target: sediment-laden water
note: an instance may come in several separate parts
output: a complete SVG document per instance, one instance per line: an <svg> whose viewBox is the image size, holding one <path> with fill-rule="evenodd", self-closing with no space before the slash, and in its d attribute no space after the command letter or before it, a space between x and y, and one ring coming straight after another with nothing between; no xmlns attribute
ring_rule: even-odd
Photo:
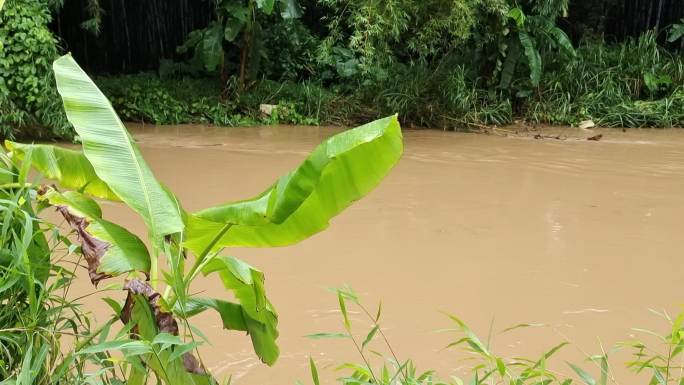
<svg viewBox="0 0 684 385"><path fill-rule="evenodd" d="M491 325L494 350L504 354L533 356L568 338L575 346L566 347L566 356L577 361L583 352L600 353L599 340L606 347L637 334L630 327L667 328L648 308L678 310L684 299L682 241L684 210L684 131L658 130L606 131L601 141L538 139L527 137L507 137L432 131L406 131L404 158L379 188L335 219L328 230L296 246L276 249L236 249L227 251L266 272L268 294L279 312L281 359L272 369L258 362L246 335L222 331L217 315L201 315L194 321L214 343L202 349L207 364L219 378L233 374L234 384L282 385L308 379L308 356L315 358L325 380L342 375L331 366L350 359L359 361L349 340L309 340L303 335L343 330L336 299L326 288L348 284L361 294L370 308L383 300L384 329L400 359L412 357L420 367L437 369L444 378L468 366L459 353L442 349L457 335L435 331L453 326L442 312L456 313L486 339ZM186 209L193 210L258 194L279 176L296 166L317 143L334 133L335 129L303 127L213 128L195 126L157 127L130 125L146 158L160 179L175 191ZM144 234L142 222L129 211L112 205L104 207L108 219L131 226L137 233ZM193 289L217 296L225 294L218 281L201 280ZM543 323L549 326L498 334L500 330L517 323ZM354 314L355 327L362 340L371 323ZM618 361L627 359L627 353L618 354ZM105 305L93 300L94 305L104 310Z"/></svg>

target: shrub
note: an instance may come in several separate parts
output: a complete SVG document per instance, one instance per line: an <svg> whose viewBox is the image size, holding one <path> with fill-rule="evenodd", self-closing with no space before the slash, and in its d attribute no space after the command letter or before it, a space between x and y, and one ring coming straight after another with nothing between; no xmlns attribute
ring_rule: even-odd
<svg viewBox="0 0 684 385"><path fill-rule="evenodd" d="M0 14L0 137L12 137L16 135L26 135L45 138L56 137L69 139L72 135L72 130L65 117L60 105L50 66L58 54L57 42L48 27L51 18L47 0L7 0Z"/></svg>

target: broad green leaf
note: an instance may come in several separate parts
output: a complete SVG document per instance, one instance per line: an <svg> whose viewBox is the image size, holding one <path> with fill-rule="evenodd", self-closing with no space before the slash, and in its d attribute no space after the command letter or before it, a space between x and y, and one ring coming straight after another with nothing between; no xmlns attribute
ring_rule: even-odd
<svg viewBox="0 0 684 385"><path fill-rule="evenodd" d="M182 310L180 303L176 303L174 311L178 314L184 315L190 317L209 309L217 311L221 317L224 328L230 330L236 330L249 332L248 325L245 319L245 311L241 305L226 301L210 298L190 298L185 303Z"/></svg>
<svg viewBox="0 0 684 385"><path fill-rule="evenodd" d="M523 27L525 23L526 17L526 16L522 9L518 7L511 8L507 15L509 18L513 19L518 27Z"/></svg>
<svg viewBox="0 0 684 385"><path fill-rule="evenodd" d="M532 83L535 87L539 85L542 69L542 62L540 54L530 36L525 32L519 30L519 38L520 42L524 49L525 56L526 56L528 61L528 65L530 69L530 78Z"/></svg>
<svg viewBox="0 0 684 385"><path fill-rule="evenodd" d="M204 65L207 71L215 71L220 65L223 60L224 53L223 48L223 41L227 32L226 32L220 23L214 22L210 27L206 29L199 47L201 51Z"/></svg>
<svg viewBox="0 0 684 385"><path fill-rule="evenodd" d="M278 337L277 324L277 315L275 310L265 294L263 273L253 268L247 264L233 257L219 256L212 260L202 269L202 273L206 275L217 272L222 281L225 288L231 290L239 301L244 323L244 328L240 323L238 309L235 305L224 307L221 314L225 327L227 323L231 329L246 330L250 334L255 352L264 363L271 365L275 363L279 355L279 349L275 341Z"/></svg>
<svg viewBox="0 0 684 385"><path fill-rule="evenodd" d="M561 29L553 25L548 31L549 34L553 36L556 42L568 56L572 57L576 57L576 52L569 38L565 32Z"/></svg>
<svg viewBox="0 0 684 385"><path fill-rule="evenodd" d="M83 194L73 191L61 193L51 188L40 198L46 200L60 211L67 221L78 234L82 245L81 249L88 264L91 280L95 283L102 279L132 271L139 271L148 274L150 269L150 258L147 248L139 238L124 228L120 226L102 219L100 208L95 201Z"/></svg>
<svg viewBox="0 0 684 385"><path fill-rule="evenodd" d="M676 41L683 37L684 37L684 19L682 19L682 23L678 24L675 24L671 26L668 32L668 36L667 40L671 43Z"/></svg>
<svg viewBox="0 0 684 385"><path fill-rule="evenodd" d="M232 203L206 209L188 216L185 245L197 255L201 255L209 249L217 250L223 247L234 246L261 247L290 245L303 240L327 227L331 218L368 193L379 183L398 161L403 150L401 130L396 116L391 116L333 136L319 145L297 169L282 177L271 187L254 199Z"/></svg>
<svg viewBox="0 0 684 385"><path fill-rule="evenodd" d="M0 9L1 11L4 5L5 0L0 0Z"/></svg>
<svg viewBox="0 0 684 385"><path fill-rule="evenodd" d="M245 25L245 21L239 19L234 17L228 17L226 21L224 34L225 40L233 42L240 32L241 32Z"/></svg>
<svg viewBox="0 0 684 385"><path fill-rule="evenodd" d="M67 117L82 140L84 155L91 163L96 173L120 199L142 216L154 239L183 230L183 224L177 202L162 186L156 179L151 170L144 160L137 145L125 128L107 99L88 76L78 65L70 55L65 55L56 60L53 65L58 91L62 97Z"/></svg>
<svg viewBox="0 0 684 385"><path fill-rule="evenodd" d="M51 145L37 144L23 144L5 140L5 147L12 152L12 156L22 161L27 151L31 151L31 164L37 171L45 177L56 181L62 187L81 191L92 196L110 200L119 200L116 194L98 177L88 159L80 152Z"/></svg>
<svg viewBox="0 0 684 385"><path fill-rule="evenodd" d="M272 13L274 7L275 1L276 0L256 0L257 7L262 10L262 11L268 15Z"/></svg>
<svg viewBox="0 0 684 385"><path fill-rule="evenodd" d="M250 12L248 7L243 4L230 2L222 4L222 5L226 12L238 19L246 23L249 19L249 14Z"/></svg>
<svg viewBox="0 0 684 385"><path fill-rule="evenodd" d="M281 17L285 19L292 19L299 18L304 14L300 6L296 0L279 0L281 4L282 9L281 13Z"/></svg>
<svg viewBox="0 0 684 385"><path fill-rule="evenodd" d="M515 70L520 57L520 42L512 37L509 40L508 49L506 53L506 58L503 64L501 71L500 82L499 87L503 89L508 89L512 81L515 74Z"/></svg>

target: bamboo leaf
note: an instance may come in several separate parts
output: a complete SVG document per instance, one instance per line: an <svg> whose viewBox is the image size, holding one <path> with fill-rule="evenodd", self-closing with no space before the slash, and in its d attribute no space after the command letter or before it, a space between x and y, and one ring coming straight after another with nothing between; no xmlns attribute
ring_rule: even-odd
<svg viewBox="0 0 684 385"><path fill-rule="evenodd" d="M507 369L505 364L502 359L497 357L496 360L497 371L502 378L506 373Z"/></svg>
<svg viewBox="0 0 684 385"><path fill-rule="evenodd" d="M351 324L348 315L347 311L344 297L343 297L341 292L338 292L338 300L341 314L343 315L344 326L348 333L349 332L351 331Z"/></svg>
<svg viewBox="0 0 684 385"><path fill-rule="evenodd" d="M585 384L590 385L596 385L596 380L584 370L570 363L567 363L571 368L582 380Z"/></svg>
<svg viewBox="0 0 684 385"><path fill-rule="evenodd" d="M320 381L317 368L315 364L315 363L311 357L309 357L309 361L311 374L314 385L320 385Z"/></svg>
<svg viewBox="0 0 684 385"><path fill-rule="evenodd" d="M176 200L168 193L156 179L151 170L144 160L137 145L125 128L107 99L88 76L78 65L70 55L65 55L56 60L53 65L58 91L62 97L67 117L79 135L83 143L83 153L92 165L96 173L121 200L142 216L155 240L165 235L181 232L184 227Z"/></svg>
<svg viewBox="0 0 684 385"><path fill-rule="evenodd" d="M379 329L379 325L375 325L367 335L362 344L362 349L366 347L372 340L378 331Z"/></svg>
<svg viewBox="0 0 684 385"><path fill-rule="evenodd" d="M349 334L345 333L316 333L314 334L306 335L307 338L314 339L343 339L350 338Z"/></svg>
<svg viewBox="0 0 684 385"><path fill-rule="evenodd" d="M608 359L606 355L602 355L604 356L601 356L600 363L601 373L599 385L607 385L608 383L608 372L609 368L608 363Z"/></svg>
<svg viewBox="0 0 684 385"><path fill-rule="evenodd" d="M208 249L216 250L231 246L262 247L291 245L327 228L331 219L355 201L367 194L379 183L398 161L402 151L401 130L395 115L342 133L330 138L317 147L301 165L254 199L232 203L206 209L188 216L185 245L198 256Z"/></svg>
<svg viewBox="0 0 684 385"><path fill-rule="evenodd" d="M110 351L119 351L126 352L127 355L138 355L152 352L151 348L146 342L126 339L122 340L107 341L96 345L92 345L78 351L77 354L83 355L86 354L92 354Z"/></svg>

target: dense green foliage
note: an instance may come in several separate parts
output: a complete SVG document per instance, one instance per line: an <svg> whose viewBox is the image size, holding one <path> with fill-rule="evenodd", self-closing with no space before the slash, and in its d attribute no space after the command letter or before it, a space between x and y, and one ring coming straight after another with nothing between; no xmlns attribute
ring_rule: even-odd
<svg viewBox="0 0 684 385"><path fill-rule="evenodd" d="M278 360L278 315L265 294L265 275L237 258L220 255L225 247L269 247L295 244L327 228L331 219L375 188L398 161L403 149L401 129L395 115L328 138L300 165L253 199L227 203L195 212L185 212L177 198L158 181L106 97L69 54L54 61L56 83L67 117L80 137L83 152L42 144L22 144L6 140L0 170L0 227L3 245L0 263L0 337L3 343L0 353L0 380L23 385L40 373L39 383L59 383L63 379L78 383L84 379L93 383L143 385L152 381L169 385L205 385L217 383L196 353L204 341L201 332L191 326L189 318L205 311L217 311L225 329L246 332L251 338L256 355L269 366ZM66 297L74 271L48 279L48 268L56 265L51 259L58 253L49 247L33 211L52 206L64 219L79 243L68 251L78 251L85 262L90 280L96 287L101 281L125 276L124 284L112 285L128 292L124 304L112 298L104 299L114 312L109 321L93 332L81 332L79 313L62 313L62 307L72 308ZM148 230L150 249L137 235L105 219L96 198L121 202L140 215ZM193 282L200 274L217 278L236 301L204 297L190 289ZM70 326L76 336L76 345L62 357L58 333ZM55 185L32 184L27 179L30 168L55 181ZM99 368L94 374L80 376L84 359ZM47 329L46 344L35 338L39 353L32 352L36 328L39 334ZM47 225L56 238L68 242L57 226ZM116 319L125 324L114 336L109 334ZM63 294L49 297L56 305L42 297L66 286ZM65 364L53 365L60 358ZM110 354L121 357L112 361Z"/></svg>
<svg viewBox="0 0 684 385"><path fill-rule="evenodd" d="M239 80L241 60L225 51L225 72L222 79L208 77L191 61L164 64L160 69L161 79L153 74L100 79L101 84L126 119L159 123L204 122L225 125L276 123L350 124L395 113L408 125L449 129L465 129L489 125L505 125L521 120L534 124L574 124L590 119L600 125L632 127L667 127L684 125L681 87L684 68L681 56L664 48L653 31L620 43L610 43L589 34L575 44L558 25L567 15L570 3L566 0L524 1L437 0L426 2L395 0L383 2L321 0L303 2L303 6L319 12L324 28L313 29L299 19L284 19L264 14L255 15L261 26L260 34L251 37L253 58L258 58L249 66L250 79L259 79L243 87ZM274 116L264 116L259 108L262 103L282 106ZM668 27L670 41L680 38L678 24Z"/></svg>
<svg viewBox="0 0 684 385"><path fill-rule="evenodd" d="M622 43L609 45L599 40L587 39L575 49L572 59L563 51L554 51L543 55L544 69L537 86L533 86L527 64L518 65L508 87L502 89L498 79L489 87L477 68L460 54L451 53L432 63L392 64L386 69L386 77L349 86L343 82L337 86L323 80L285 81L262 80L243 92L223 100L216 96L220 88L212 79L160 79L151 74L100 79L105 92L112 97L115 107L128 120L160 123L205 122L222 125L241 125L274 123L315 124L350 124L398 112L404 124L445 129L461 129L476 128L482 125L507 125L519 118L533 124L576 124L589 118L601 126L624 127L684 127L684 61L680 55L671 53L658 45L652 33ZM260 104L282 105L288 113L272 117L262 116L259 110Z"/></svg>
<svg viewBox="0 0 684 385"><path fill-rule="evenodd" d="M584 3L568 0L432 0L419 2L407 0L374 1L306 0L212 0L213 12L205 26L186 34L172 57L160 58L157 72L98 77L97 81L124 119L161 124L206 123L226 126L280 123L350 125L398 112L403 124L447 129L467 129L491 124L504 125L520 121L535 124L575 124L588 118L600 125L634 127L684 126L681 95L683 26L662 13L678 7L668 2L638 20L643 35L618 41L600 34L611 29L602 18L591 15L578 24L574 14L608 7L613 12L629 12L610 0L594 0ZM69 137L71 130L57 104L48 64L57 54L56 38L46 28L59 1L31 0L21 7L9 0L0 27L0 135L9 136L13 133L49 137ZM95 0L82 1L89 41L104 33L109 5ZM275 113L265 114L259 109L262 104L276 105Z"/></svg>
<svg viewBox="0 0 684 385"><path fill-rule="evenodd" d="M69 137L71 132L60 105L50 67L52 60L58 56L57 41L48 27L51 20L50 2L46 0L8 0L0 13L0 137L11 137L15 134L27 134L43 137Z"/></svg>

